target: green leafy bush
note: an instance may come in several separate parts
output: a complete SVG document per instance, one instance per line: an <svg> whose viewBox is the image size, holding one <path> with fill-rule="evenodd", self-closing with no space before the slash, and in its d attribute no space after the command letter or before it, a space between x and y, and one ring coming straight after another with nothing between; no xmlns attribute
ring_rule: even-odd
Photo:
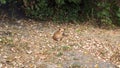
<svg viewBox="0 0 120 68"><path fill-rule="evenodd" d="M78 17L79 16L78 11L80 10L79 5L79 4L81 0L52 0L52 2L45 0L35 0L31 2L31 1L24 2L25 7L26 5L25 9L26 15L32 18L38 18L42 20L49 20L49 19L57 21L59 20L62 21L67 21L76 20Z"/></svg>
<svg viewBox="0 0 120 68"><path fill-rule="evenodd" d="M11 11L15 10L19 8L23 11L24 11L24 13L27 17L41 20L50 20L63 22L68 21L66 22L73 21L81 21L81 20L83 21L94 18L100 22L100 24L111 25L115 24L116 25L120 25L120 5L119 7L120 1L118 0L0 0L1 5L2 4L5 4L5 6L9 6L9 9L13 9L9 11ZM99 24L98 21L97 23Z"/></svg>
<svg viewBox="0 0 120 68"><path fill-rule="evenodd" d="M98 20L102 23L100 24L104 24L112 26L116 25L120 25L119 20L120 22L119 18L120 19L119 15L120 13L119 7L120 8L117 4L117 1L115 0L109 1L111 0L107 0L103 1L99 1L97 4L97 8L94 8L98 11L96 12L97 16L96 18L98 18Z"/></svg>
<svg viewBox="0 0 120 68"><path fill-rule="evenodd" d="M51 17L52 17L53 13L53 8L49 7L46 0L35 0L37 1L33 0L35 1L28 1L26 5L25 3L25 11L26 15L32 18L39 18L37 19L45 20Z"/></svg>
<svg viewBox="0 0 120 68"><path fill-rule="evenodd" d="M116 15L118 23L116 24L120 25L120 8L119 6L116 12Z"/></svg>
<svg viewBox="0 0 120 68"><path fill-rule="evenodd" d="M102 24L107 24L111 25L112 23L111 17L112 17L110 13L111 9L110 10L111 4L110 3L104 2L100 2L96 5L100 8L98 12L97 11L97 16L100 20L100 22L104 23Z"/></svg>
<svg viewBox="0 0 120 68"><path fill-rule="evenodd" d="M114 21L114 24L120 26L120 6L117 4L120 4L120 2L114 2L112 6L112 18L113 16L112 20Z"/></svg>
<svg viewBox="0 0 120 68"><path fill-rule="evenodd" d="M6 0L0 0L1 5L2 4L6 4Z"/></svg>

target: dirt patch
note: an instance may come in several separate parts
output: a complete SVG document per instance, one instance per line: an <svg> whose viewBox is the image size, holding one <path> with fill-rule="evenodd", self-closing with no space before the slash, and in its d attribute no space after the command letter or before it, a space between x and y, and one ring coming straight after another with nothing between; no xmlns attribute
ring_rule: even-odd
<svg viewBox="0 0 120 68"><path fill-rule="evenodd" d="M120 66L120 29L110 30L96 28L93 26L89 25L69 24L57 24L50 22L40 22L31 20L27 20L23 19L24 20L6 21L1 21L0 24L0 67L5 67L14 68L12 67L19 68L65 68L94 68L92 67L99 68L107 68L111 67L112 68L117 68L114 66ZM64 31L70 36L63 38L63 40L59 42L54 41L52 38L53 33L60 27L67 29ZM89 60L90 60L90 62L86 62ZM70 54L72 55L67 55Z"/></svg>

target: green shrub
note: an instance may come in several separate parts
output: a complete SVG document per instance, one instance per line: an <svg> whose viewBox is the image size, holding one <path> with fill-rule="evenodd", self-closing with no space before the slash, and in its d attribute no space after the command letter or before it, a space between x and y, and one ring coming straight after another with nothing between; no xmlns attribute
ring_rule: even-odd
<svg viewBox="0 0 120 68"><path fill-rule="evenodd" d="M120 26L120 6L117 5L120 4L120 2L116 3L118 2L115 1L112 6L111 9L112 7L112 19L115 25L116 25Z"/></svg>
<svg viewBox="0 0 120 68"><path fill-rule="evenodd" d="M120 25L120 5L119 7L120 1L118 0L0 0L1 5L2 4L5 4L6 7L7 5L9 9L13 9L9 11L13 12L13 10L15 10L19 8L23 11L24 11L25 15L30 18L42 20L50 20L63 22L67 21L65 22L74 21L81 21L81 20L83 21L94 18L100 22L100 24L111 25L115 24L116 25Z"/></svg>
<svg viewBox="0 0 120 68"><path fill-rule="evenodd" d="M25 5L25 12L28 17L35 18L43 20L47 20L48 18L52 17L53 13L53 8L49 7L49 5L48 5L46 0L35 0L31 1L28 1L27 4L23 4Z"/></svg>
<svg viewBox="0 0 120 68"><path fill-rule="evenodd" d="M107 24L111 25L112 23L111 16L112 18L111 12L110 14L111 8L110 9L111 5L111 4L107 2L100 2L96 5L100 8L98 12L97 11L97 16L100 20L100 22L104 23L102 24Z"/></svg>
<svg viewBox="0 0 120 68"><path fill-rule="evenodd" d="M6 4L6 0L0 0L1 5L2 4Z"/></svg>
<svg viewBox="0 0 120 68"><path fill-rule="evenodd" d="M117 6L117 1L115 0L109 1L111 0L106 0L104 1L99 1L97 4L97 8L94 8L98 11L96 11L97 17L95 18L98 18L99 22L102 24L113 26L116 25L120 25L119 20L120 22L119 18L120 19L119 15L120 13L119 7L120 9L120 7Z"/></svg>
<svg viewBox="0 0 120 68"><path fill-rule="evenodd" d="M80 10L79 6L80 0L53 0L50 2L46 0L34 0L33 2L29 1L28 1L26 5L25 3L27 2L24 2L25 6L26 6L25 9L26 15L32 18L37 18L43 20L49 20L49 19L57 21L59 20L62 21L67 21L76 20L78 17L79 16L78 11Z"/></svg>

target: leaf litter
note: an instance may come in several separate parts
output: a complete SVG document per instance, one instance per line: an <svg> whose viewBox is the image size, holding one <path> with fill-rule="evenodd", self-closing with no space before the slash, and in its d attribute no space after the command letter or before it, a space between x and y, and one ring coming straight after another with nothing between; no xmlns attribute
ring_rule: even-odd
<svg viewBox="0 0 120 68"><path fill-rule="evenodd" d="M72 24L60 24L49 22L40 22L38 21L21 19L21 20L14 21L10 21L2 22L0 24L0 59L0 67L6 68L4 67L14 68L12 67L18 68L22 68L20 67L27 68L107 68L111 67L112 68L116 68L116 66L120 67L120 29L112 30L102 29L95 27L86 25ZM60 27L67 29L65 30L68 35L69 36L62 39L64 40L57 42L52 39L52 37L53 33Z"/></svg>

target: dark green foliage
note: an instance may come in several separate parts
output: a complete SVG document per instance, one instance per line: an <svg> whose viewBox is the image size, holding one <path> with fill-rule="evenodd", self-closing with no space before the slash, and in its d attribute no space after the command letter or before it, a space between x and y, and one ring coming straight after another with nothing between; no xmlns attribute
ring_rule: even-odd
<svg viewBox="0 0 120 68"><path fill-rule="evenodd" d="M37 18L42 20L46 20L51 17L52 17L53 13L53 8L49 7L49 5L48 5L46 0L38 0L34 1L30 1L29 3L29 0L27 5L26 3L25 10L26 15L32 18Z"/></svg>
<svg viewBox="0 0 120 68"><path fill-rule="evenodd" d="M78 13L80 10L79 6L75 5L69 6L71 5L67 6L69 5L64 5L59 7L58 7L55 12L55 15L53 16L53 20L58 21L58 20L63 21L69 21L78 20L79 16L79 13Z"/></svg>
<svg viewBox="0 0 120 68"><path fill-rule="evenodd" d="M119 21L120 17L117 16L120 14L119 9L120 8L117 3L117 0L111 0L113 1L109 0L104 0L106 1L99 1L97 4L97 8L94 9L96 9L96 13L97 17L95 18L98 18L99 22L101 22L103 24L110 25L111 26L116 25L120 25L119 23L120 19ZM120 4L120 3L119 2L119 4Z"/></svg>
<svg viewBox="0 0 120 68"><path fill-rule="evenodd" d="M120 25L120 7L118 7L118 9L116 11L116 16L118 23L116 24Z"/></svg>
<svg viewBox="0 0 120 68"><path fill-rule="evenodd" d="M81 21L81 20L83 21L94 18L99 21L96 23L100 24L111 25L115 24L116 25L120 25L120 1L118 0L0 0L1 5L2 4L7 4L5 5L9 6L9 9L16 10L16 7L20 8L23 12L24 10L25 15L28 17L41 20L50 20L63 22L76 21Z"/></svg>
<svg viewBox="0 0 120 68"><path fill-rule="evenodd" d="M2 4L6 4L6 0L0 0L1 5Z"/></svg>
<svg viewBox="0 0 120 68"><path fill-rule="evenodd" d="M79 3L80 5L80 0L54 0L50 1L44 0L34 0L35 4L31 4L30 5L31 1L26 2L28 3L26 7L25 6L26 11L25 9L26 13L26 15L32 18L38 18L42 20L47 20L51 19L49 20L60 21L68 21L75 20L79 19L79 13L78 13L80 10Z"/></svg>
<svg viewBox="0 0 120 68"><path fill-rule="evenodd" d="M97 16L100 20L100 22L104 23L102 24L107 24L111 25L112 23L111 16L112 18L111 12L110 14L111 8L111 4L107 2L100 2L96 5L101 9L98 10L97 15Z"/></svg>
<svg viewBox="0 0 120 68"><path fill-rule="evenodd" d="M120 1L117 3L118 2L114 2L112 6L111 5L112 11L112 16L113 18L112 19L115 25L119 25L120 27L120 5L118 7L118 3L120 4Z"/></svg>

